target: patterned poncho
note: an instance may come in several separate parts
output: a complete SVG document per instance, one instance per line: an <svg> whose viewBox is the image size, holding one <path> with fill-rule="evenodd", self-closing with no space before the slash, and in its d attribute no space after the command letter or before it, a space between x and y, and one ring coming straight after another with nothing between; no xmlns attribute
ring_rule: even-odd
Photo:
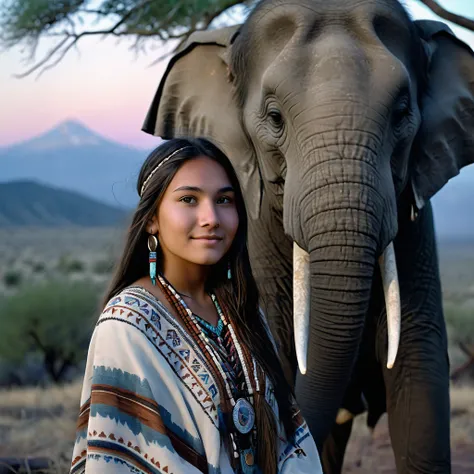
<svg viewBox="0 0 474 474"><path fill-rule="evenodd" d="M90 344L82 392L76 439L70 473L103 474L140 473L161 474L192 474L196 473L225 474L233 473L219 430L218 409L220 395L203 353L186 331L160 302L145 290L138 287L129 287L108 302L97 323ZM280 446L278 454L278 473L322 474L317 448L302 417L293 443L287 442L280 422ZM267 378L266 398L277 416L278 410L271 386Z"/></svg>

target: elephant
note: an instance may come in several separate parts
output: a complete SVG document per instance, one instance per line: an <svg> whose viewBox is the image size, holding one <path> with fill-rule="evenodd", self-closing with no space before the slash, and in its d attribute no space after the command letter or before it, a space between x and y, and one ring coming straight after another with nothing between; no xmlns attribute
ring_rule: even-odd
<svg viewBox="0 0 474 474"><path fill-rule="evenodd" d="M398 473L451 473L450 432L449 364L431 197L474 159L474 59L472 50L458 39L444 22L413 20L397 0L261 0L241 25L194 33L170 60L145 118L142 131L167 139L180 136L207 136L226 152L236 168L244 190L249 214L249 245L251 260L270 327L275 337L284 369L322 456L325 472L339 472L353 416L367 408L371 427L387 411L390 435Z"/></svg>

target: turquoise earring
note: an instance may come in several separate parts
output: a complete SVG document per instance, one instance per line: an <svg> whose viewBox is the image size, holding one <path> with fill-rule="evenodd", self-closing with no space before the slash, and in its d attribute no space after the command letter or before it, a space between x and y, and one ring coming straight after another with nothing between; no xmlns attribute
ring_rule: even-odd
<svg viewBox="0 0 474 474"><path fill-rule="evenodd" d="M232 276L231 271L231 264L229 260L228 264L227 279L230 280L231 280Z"/></svg>
<svg viewBox="0 0 474 474"><path fill-rule="evenodd" d="M156 252L158 245L158 240L156 236L151 233L148 237L149 260L149 273L151 281L154 286L156 285L156 258L157 254Z"/></svg>

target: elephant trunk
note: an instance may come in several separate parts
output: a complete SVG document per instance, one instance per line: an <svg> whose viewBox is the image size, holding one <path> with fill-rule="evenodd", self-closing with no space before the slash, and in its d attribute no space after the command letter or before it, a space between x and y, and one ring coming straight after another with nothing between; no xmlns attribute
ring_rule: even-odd
<svg viewBox="0 0 474 474"><path fill-rule="evenodd" d="M309 340L309 327L311 303L310 282L310 255L302 249L294 241L293 266L293 304L295 348L299 370L304 375L307 369L307 356ZM387 369L392 369L398 350L401 329L400 325L401 321L400 295L395 254L392 242L390 243L379 260L380 269L383 283L386 307L388 335Z"/></svg>
<svg viewBox="0 0 474 474"><path fill-rule="evenodd" d="M316 441L321 447L336 418L357 357L369 305L374 274L380 262L386 290L390 333L390 347L388 365L393 365L399 337L399 299L395 275L393 247L390 243L396 233L396 217L395 199L388 170L374 168L371 156L366 154L367 150L355 150L356 154L345 157L325 149L332 159L319 155L314 169L306 170L299 174L309 185L301 184L288 202L289 207L299 208L301 212L295 221L286 220L287 231L308 253L303 252L297 245L294 249L295 287L295 346L304 376L297 377L295 390L302 406L308 408L304 413ZM312 189L308 193L298 196L299 190ZM288 170L291 179L297 175Z"/></svg>

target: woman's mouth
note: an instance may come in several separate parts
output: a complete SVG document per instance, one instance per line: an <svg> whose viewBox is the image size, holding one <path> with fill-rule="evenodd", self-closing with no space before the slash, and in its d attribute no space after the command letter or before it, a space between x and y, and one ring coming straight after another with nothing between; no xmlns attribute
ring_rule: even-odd
<svg viewBox="0 0 474 474"><path fill-rule="evenodd" d="M215 235L208 235L204 236L201 236L193 237L193 240L198 240L206 244L213 245L217 244L223 240L223 238L219 236Z"/></svg>

